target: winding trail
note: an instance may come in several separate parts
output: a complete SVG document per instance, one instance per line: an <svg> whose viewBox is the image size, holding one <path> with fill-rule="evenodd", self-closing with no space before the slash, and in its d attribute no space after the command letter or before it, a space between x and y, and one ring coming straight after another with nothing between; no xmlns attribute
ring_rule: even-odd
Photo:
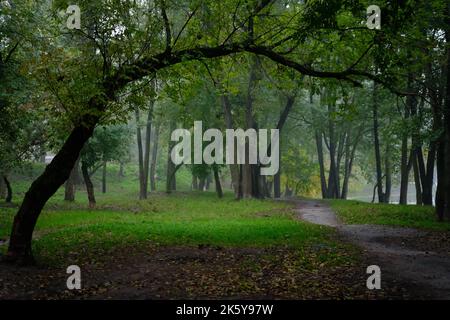
<svg viewBox="0 0 450 320"><path fill-rule="evenodd" d="M382 276L392 279L401 280L413 286L419 297L438 299L450 299L450 255L444 252L424 251L410 245L411 241L419 237L426 239L427 232L417 229L376 225L345 225L339 221L332 209L324 202L317 200L295 200L298 218L310 222L335 228L344 239L364 249L373 265L377 265L381 268Z"/></svg>

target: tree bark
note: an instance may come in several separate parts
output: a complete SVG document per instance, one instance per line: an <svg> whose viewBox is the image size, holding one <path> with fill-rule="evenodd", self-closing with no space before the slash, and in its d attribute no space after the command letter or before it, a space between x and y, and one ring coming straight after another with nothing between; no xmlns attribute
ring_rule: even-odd
<svg viewBox="0 0 450 320"><path fill-rule="evenodd" d="M318 156L318 159L320 171L321 188L322 194L322 198L325 199L329 196L328 195L327 184L325 174L325 169L323 151L322 134L316 128L315 133L315 137Z"/></svg>
<svg viewBox="0 0 450 320"><path fill-rule="evenodd" d="M385 202L383 190L383 186L382 177L383 175L381 167L381 154L380 150L379 131L378 112L377 89L377 85L378 84L374 83L373 94L373 105L372 103L373 111L373 135L375 152L376 164L376 173L377 181L376 183L378 195L378 200L380 204Z"/></svg>
<svg viewBox="0 0 450 320"><path fill-rule="evenodd" d="M219 171L217 166L215 165L213 165L213 169L214 175L215 184L216 192L219 198L222 198L223 196L223 192L220 180Z"/></svg>
<svg viewBox="0 0 450 320"><path fill-rule="evenodd" d="M10 203L12 202L13 194L11 185L8 179L7 175L3 175L3 180L5 184L6 188L6 197L5 199L6 203Z"/></svg>
<svg viewBox="0 0 450 320"><path fill-rule="evenodd" d="M75 127L60 150L42 174L34 181L25 195L24 199L14 219L7 255L5 257L5 261L22 263L27 264L34 262L31 247L32 234L37 220L40 213L45 204L48 200L68 178L79 156L81 150L87 140L92 136L95 126L99 119L98 117L88 115L84 120L85 126L79 126Z"/></svg>
<svg viewBox="0 0 450 320"><path fill-rule="evenodd" d="M156 174L157 162L157 158L159 143L159 133L160 127L158 124L155 128L153 135L152 154L152 158L150 168L150 181L151 191L156 191Z"/></svg>
<svg viewBox="0 0 450 320"><path fill-rule="evenodd" d="M239 165L235 162L237 162L236 148L235 146L234 155L235 155L234 160L234 164L229 165L232 183L232 186L234 191L235 199L240 199L242 196L241 191L241 187L240 172ZM233 119L231 111L231 104L227 95L223 94L221 96L221 100L224 113L225 125L227 129L233 129Z"/></svg>
<svg viewBox="0 0 450 320"><path fill-rule="evenodd" d="M6 196L7 191L6 189L6 185L3 178L3 173L0 172L0 200L5 198Z"/></svg>
<svg viewBox="0 0 450 320"><path fill-rule="evenodd" d="M171 157L171 152L174 146L175 146L175 142L174 142L170 140L170 136L175 127L176 126L174 122L171 122L169 128L169 138L168 153L167 162L166 183L166 192L169 193L176 190L176 167L174 163L172 162Z"/></svg>
<svg viewBox="0 0 450 320"><path fill-rule="evenodd" d="M423 204L422 195L422 191L421 182L418 164L417 153L417 149L414 153L413 164L414 179L415 183L416 195L416 205L421 205Z"/></svg>
<svg viewBox="0 0 450 320"><path fill-rule="evenodd" d="M106 188L107 169L107 162L105 161L103 162L102 173L102 193L106 193L107 189Z"/></svg>
<svg viewBox="0 0 450 320"><path fill-rule="evenodd" d="M404 205L408 204L407 203L408 187L409 182L409 178L410 166L408 166L409 161L408 160L408 135L409 134L405 133L402 135L401 156L401 161L400 174L401 178L400 185L400 193L399 204Z"/></svg>
<svg viewBox="0 0 450 320"><path fill-rule="evenodd" d="M151 143L152 122L153 116L153 112L154 102L151 98L147 117L146 130L145 143L144 166L144 183L143 183L145 198L149 197L148 196L148 189L150 170L150 157L151 149L150 151Z"/></svg>
<svg viewBox="0 0 450 320"><path fill-rule="evenodd" d="M280 132L280 139L281 137L281 133L284 126L286 122L290 112L291 111L295 101L295 96L292 95L287 97L286 105L280 115L280 118L277 125L277 128ZM274 198L280 198L281 196L281 171L282 167L281 154L281 140L279 143L279 168L278 172L274 175L273 185L274 191Z"/></svg>
<svg viewBox="0 0 450 320"><path fill-rule="evenodd" d="M77 174L78 164L79 160L77 160L72 170L71 171L70 175L66 182L65 187L65 195L64 200L67 201L71 202L75 201L76 184Z"/></svg>
<svg viewBox="0 0 450 320"><path fill-rule="evenodd" d="M145 191L145 177L144 166L143 153L142 136L140 126L140 113L138 108L136 106L135 110L136 128L137 139L138 155L139 177L139 181L140 191L139 196L140 200L146 199L147 198L147 194Z"/></svg>
<svg viewBox="0 0 450 320"><path fill-rule="evenodd" d="M88 171L88 167L86 163L82 160L81 167L82 175L84 180L88 197L89 204L89 208L93 208L96 206L96 202L94 190L94 187Z"/></svg>
<svg viewBox="0 0 450 320"><path fill-rule="evenodd" d="M389 143L388 142L386 146L385 159L385 165L386 185L384 199L385 203L390 203L391 192L392 182L392 172L390 159L391 155L391 148Z"/></svg>

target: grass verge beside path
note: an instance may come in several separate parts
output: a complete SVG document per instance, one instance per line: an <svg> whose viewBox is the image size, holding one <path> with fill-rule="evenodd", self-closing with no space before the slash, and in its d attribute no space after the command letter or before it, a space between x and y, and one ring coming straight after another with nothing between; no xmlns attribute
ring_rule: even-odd
<svg viewBox="0 0 450 320"><path fill-rule="evenodd" d="M446 231L450 231L450 223L443 223L438 221L433 207L429 206L404 205L392 204L375 204L350 200L331 200L326 202L328 202L341 221L346 224L374 224L407 227L426 229L431 230Z"/></svg>

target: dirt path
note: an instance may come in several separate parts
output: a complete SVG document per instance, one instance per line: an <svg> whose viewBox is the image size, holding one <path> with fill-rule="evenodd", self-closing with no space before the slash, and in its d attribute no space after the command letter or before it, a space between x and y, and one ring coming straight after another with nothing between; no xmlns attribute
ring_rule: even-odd
<svg viewBox="0 0 450 320"><path fill-rule="evenodd" d="M415 296L439 299L450 299L450 253L445 242L440 242L440 246L432 243L435 236L432 232L406 228L375 225L345 225L340 223L333 211L324 202L311 200L298 200L296 206L299 218L309 222L336 228L341 236L347 240L363 248L369 257L369 261L381 268L382 277L401 280L413 285L417 291Z"/></svg>

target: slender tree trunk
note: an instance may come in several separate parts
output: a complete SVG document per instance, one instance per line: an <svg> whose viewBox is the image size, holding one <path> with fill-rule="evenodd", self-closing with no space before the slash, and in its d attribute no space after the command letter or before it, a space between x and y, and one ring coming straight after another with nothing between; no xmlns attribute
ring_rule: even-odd
<svg viewBox="0 0 450 320"><path fill-rule="evenodd" d="M150 179L151 191L156 191L156 174L157 162L157 158L159 143L159 133L160 127L158 124L155 128L153 135L153 136L152 157L150 169Z"/></svg>
<svg viewBox="0 0 450 320"><path fill-rule="evenodd" d="M331 115L334 111L334 106L329 105L328 108L329 118L328 116L329 134L329 141L328 148L329 146L330 164L328 180L328 198L337 198L337 187L338 189L337 180L338 180L337 176L338 172L337 173L336 154L336 146L335 125Z"/></svg>
<svg viewBox="0 0 450 320"><path fill-rule="evenodd" d="M424 181L422 181L423 190L422 191L423 194L422 199L424 205L433 205L433 190L434 176L434 172L436 157L436 142L432 141L429 148L428 152L426 168L425 172Z"/></svg>
<svg viewBox="0 0 450 320"><path fill-rule="evenodd" d="M151 99L147 117L146 130L145 142L144 165L144 181L143 186L144 188L143 193L145 194L145 198L149 197L148 196L148 189L150 170L150 163L151 149L150 151L151 143L152 121L153 117L153 113L154 101L152 100Z"/></svg>
<svg viewBox="0 0 450 320"><path fill-rule="evenodd" d="M197 190L199 189L198 178L197 176L193 174L192 177L192 188L193 190Z"/></svg>
<svg viewBox="0 0 450 320"><path fill-rule="evenodd" d="M12 201L13 196L12 189L11 185L8 179L7 175L3 175L3 180L5 184L6 188L6 197L5 199L6 203L11 203Z"/></svg>
<svg viewBox="0 0 450 320"><path fill-rule="evenodd" d="M325 169L323 152L322 135L319 131L320 130L315 130L316 148L317 146L318 159L320 171L321 188L322 194L322 198L324 199L328 197L327 182L326 184Z"/></svg>
<svg viewBox="0 0 450 320"><path fill-rule="evenodd" d="M219 198L221 198L223 197L223 193L221 184L220 179L218 167L215 165L213 165L213 169L214 175L215 184L216 192Z"/></svg>
<svg viewBox="0 0 450 320"><path fill-rule="evenodd" d="M82 175L84 180L88 197L89 204L89 208L93 208L96 206L96 202L94 190L94 187L88 171L88 167L84 161L82 161L81 166Z"/></svg>
<svg viewBox="0 0 450 320"><path fill-rule="evenodd" d="M65 187L65 195L64 200L67 201L72 202L75 200L76 184L76 179L79 160L77 160L74 166L71 171L70 175L66 182Z"/></svg>
<svg viewBox="0 0 450 320"><path fill-rule="evenodd" d="M243 197L246 198L258 197L259 196L255 179L256 179L255 174L254 165L249 163L249 143L247 140L245 143L245 157L246 161L242 166L243 173L242 174L242 189ZM245 119L246 129L256 129L253 113L253 104L254 100L253 93L256 81L256 75L257 61L254 56L250 69L248 85L247 90L246 100Z"/></svg>
<svg viewBox="0 0 450 320"><path fill-rule="evenodd" d="M235 199L241 199L241 194L240 189L241 191L240 182L241 184L239 165L235 162L237 162L236 148L235 146L234 155L234 164L229 165L232 183L232 186L234 191ZM223 94L221 96L222 107L224 112L225 123L226 129L233 129L233 119L231 111L231 104L227 95Z"/></svg>
<svg viewBox="0 0 450 320"><path fill-rule="evenodd" d="M176 143L170 140L170 136L176 125L174 122L171 122L169 128L170 126L169 135L168 157L167 159L166 190L167 193L171 193L171 192L176 190L176 167L174 163L172 162L171 158L171 154L172 150Z"/></svg>
<svg viewBox="0 0 450 320"><path fill-rule="evenodd" d="M375 152L376 164L377 189L378 193L378 199L379 203L384 203L385 201L384 197L383 188L382 175L383 177L381 166L381 158L380 145L379 136L378 109L377 88L377 84L374 82L373 95L373 135Z"/></svg>
<svg viewBox="0 0 450 320"><path fill-rule="evenodd" d="M144 168L143 151L142 138L140 126L140 113L138 108L136 106L135 110L136 128L137 138L138 156L139 176L140 190L140 194L139 198L142 200L147 198L147 195L145 191L145 175Z"/></svg>
<svg viewBox="0 0 450 320"><path fill-rule="evenodd" d="M3 178L4 174L0 172L0 200L5 198L6 196L7 191L6 189L6 185Z"/></svg>
<svg viewBox="0 0 450 320"><path fill-rule="evenodd" d="M401 164L400 173L401 177L400 188L400 193L399 204L404 205L408 204L407 203L408 188L409 180L409 176L410 166L408 166L408 134L404 133L402 137L401 154Z"/></svg>
<svg viewBox="0 0 450 320"><path fill-rule="evenodd" d="M391 156L391 150L390 145L391 144L387 143L385 157L385 168L386 182L386 186L384 198L385 203L390 203L391 192L392 182L392 174L390 158Z"/></svg>
<svg viewBox="0 0 450 320"><path fill-rule="evenodd" d="M200 191L205 191L206 181L206 177L200 177L199 179L199 183L198 187Z"/></svg>
<svg viewBox="0 0 450 320"><path fill-rule="evenodd" d="M443 137L444 133L442 133L438 144L437 157L437 179L438 183L435 197L436 213L439 221L443 221L445 212L446 201L445 196L445 186L444 182L446 178L445 175L445 142Z"/></svg>
<svg viewBox="0 0 450 320"><path fill-rule="evenodd" d="M104 161L102 169L102 193L106 193L106 185L107 169L107 163L108 162Z"/></svg>
<svg viewBox="0 0 450 320"><path fill-rule="evenodd" d="M418 164L417 155L417 149L415 153L414 152L413 164L413 168L415 184L416 194L416 205L421 205L423 204L422 195L422 191L421 182Z"/></svg>
<svg viewBox="0 0 450 320"><path fill-rule="evenodd" d="M119 178L123 178L125 177L124 168L124 163L121 161L119 164L119 172L118 174Z"/></svg>

